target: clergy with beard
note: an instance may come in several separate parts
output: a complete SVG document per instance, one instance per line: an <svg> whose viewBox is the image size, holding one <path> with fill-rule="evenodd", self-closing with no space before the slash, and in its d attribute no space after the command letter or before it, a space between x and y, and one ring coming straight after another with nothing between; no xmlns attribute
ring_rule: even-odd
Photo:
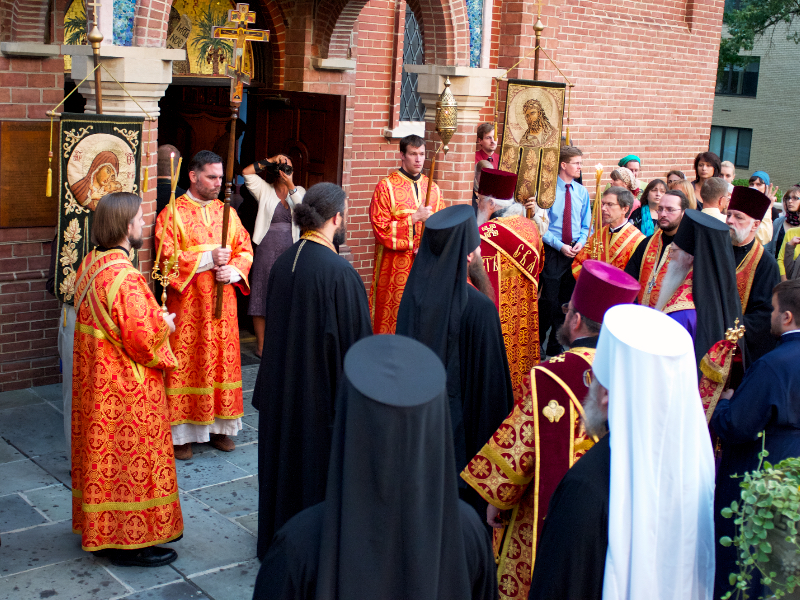
<svg viewBox="0 0 800 600"><path fill-rule="evenodd" d="M755 238L763 216L771 205L771 200L757 189L740 186L735 186L727 214L727 220L733 245L737 283L745 326L744 343L745 350L744 363L746 368L775 347L775 339L769 335L770 323L772 290L780 281L780 273L776 260Z"/></svg>
<svg viewBox="0 0 800 600"><path fill-rule="evenodd" d="M445 370L439 358L423 344L399 335L376 335L359 341L348 351L336 407L326 491L324 501L297 514L278 532L258 572L253 600L333 600L340 599L423 600L494 600L498 596L489 536L475 510L458 498Z"/></svg>
<svg viewBox="0 0 800 600"><path fill-rule="evenodd" d="M684 600L711 600L714 577L714 529L713 525L714 459L699 395L691 337L673 320L645 306L620 305L606 311L591 374L591 388L584 405L586 431L602 438L566 473L552 497L540 541L529 594L530 600L637 600L646 598ZM668 443L679 436L681 443Z"/></svg>
<svg viewBox="0 0 800 600"><path fill-rule="evenodd" d="M334 403L345 354L356 341L371 334L368 303L363 282L351 264L336 253L335 244L344 242L346 205L344 190L331 183L318 183L308 190L302 203L296 206L293 218L301 230L301 238L277 259L270 274L266 304L265 343L253 397L253 405L259 412L259 518L257 555L263 558L276 530L298 512L324 500L334 414Z"/></svg>
<svg viewBox="0 0 800 600"><path fill-rule="evenodd" d="M741 321L741 307L737 288L734 259L728 227L712 216L693 209L686 211L672 242L670 250L670 258L655 308L667 314L686 328L694 341L697 365L713 345L724 338L726 331L734 326L737 318Z"/></svg>
<svg viewBox="0 0 800 600"><path fill-rule="evenodd" d="M736 565L737 550L735 546L724 547L717 541L724 536L734 539L737 529L732 518L723 518L720 511L740 498L741 475L758 468L762 446L769 454L768 461L774 465L786 458L800 456L800 370L796 367L800 361L800 279L780 283L774 288L771 304L774 308L771 314L770 333L777 342L777 347L752 364L735 390L724 392L710 420L710 426L722 442L722 454L719 467L715 500L716 543L716 573L715 598L719 598L731 588L728 579L730 573L738 572ZM751 598L772 596L759 594L759 586L755 584L756 589L747 590ZM761 579L757 575L752 583Z"/></svg>
<svg viewBox="0 0 800 600"><path fill-rule="evenodd" d="M658 221L658 230L651 236L641 241L624 268L625 272L637 279L640 283L641 289L637 298L637 303L645 306L654 307L657 302L662 280L666 272L666 266L670 259L668 249L685 213L690 207L688 198L679 190L668 190L659 201L657 209Z"/></svg>
<svg viewBox="0 0 800 600"><path fill-rule="evenodd" d="M547 504L558 483L579 458L598 440L587 435L579 418L582 410L581 401L587 394L590 381L588 374L594 359L597 341L604 315L611 306L634 301L639 290L639 282L616 267L592 259L585 261L565 313L565 320L557 332L558 342L569 350L533 368L523 379L523 397L515 400L514 409L461 474L462 478L489 503L486 510L487 523L492 527L498 568L497 578L501 600L520 600L528 597L531 568L536 559L536 548L547 513Z"/></svg>
<svg viewBox="0 0 800 600"><path fill-rule="evenodd" d="M461 471L495 431L513 407L513 392L498 311L491 299L493 291L483 266L480 251L480 238L473 208L468 205L454 205L434 214L427 221L419 252L414 262L398 312L397 333L416 339L432 349L445 365L457 474ZM459 478L460 494L482 515L487 504Z"/></svg>
<svg viewBox="0 0 800 600"><path fill-rule="evenodd" d="M522 379L540 359L539 319L537 299L540 273L543 266L543 252L542 239L536 224L525 216L525 206L513 200L517 182L517 174L494 169L483 169L477 194L478 202L477 218L481 240L480 250L485 269L492 285L492 298L499 312L515 399L521 398Z"/></svg>

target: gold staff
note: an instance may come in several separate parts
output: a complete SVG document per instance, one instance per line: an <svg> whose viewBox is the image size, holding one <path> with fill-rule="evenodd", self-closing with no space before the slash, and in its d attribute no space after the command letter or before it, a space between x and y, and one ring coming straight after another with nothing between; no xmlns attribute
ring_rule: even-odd
<svg viewBox="0 0 800 600"><path fill-rule="evenodd" d="M602 222L601 197L601 180L603 172L603 165L599 163L595 166L596 172L596 194L593 206L592 225L593 232L595 233L594 238L590 252L591 257L596 260L601 260L601 256L603 252L603 245L601 237L599 234L603 226Z"/></svg>
<svg viewBox="0 0 800 600"><path fill-rule="evenodd" d="M436 115L435 120L436 126L436 130L440 137L441 141L433 156L431 166L429 177L429 182L426 194L425 203L425 207L429 206L430 192L433 183L437 156L440 150L444 150L445 157L450 148L447 145L457 130L458 124L458 105L450 89L451 82L447 76L445 83L445 88L441 94L436 104Z"/></svg>
<svg viewBox="0 0 800 600"><path fill-rule="evenodd" d="M162 233L152 271L152 278L160 282L163 288L161 299L164 313L169 313L166 306L167 288L172 280L178 277L180 248L178 238L178 232L176 202L175 196L182 159L179 158L177 168L174 163L174 152L170 156L171 178L171 191L169 203L169 211L164 224L163 232L167 232L167 221L171 220L173 232L173 257L164 261L163 272L159 268L164 240Z"/></svg>

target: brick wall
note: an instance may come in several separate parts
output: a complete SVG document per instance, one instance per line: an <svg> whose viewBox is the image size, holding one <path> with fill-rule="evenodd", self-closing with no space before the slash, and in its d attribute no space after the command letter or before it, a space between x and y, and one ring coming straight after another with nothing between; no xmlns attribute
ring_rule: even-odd
<svg viewBox="0 0 800 600"><path fill-rule="evenodd" d="M51 227L33 227L29 228L0 229L0 391L4 391L59 382L57 342L57 325L60 312L58 302L45 291L45 281L50 259L50 248L54 232Z"/></svg>

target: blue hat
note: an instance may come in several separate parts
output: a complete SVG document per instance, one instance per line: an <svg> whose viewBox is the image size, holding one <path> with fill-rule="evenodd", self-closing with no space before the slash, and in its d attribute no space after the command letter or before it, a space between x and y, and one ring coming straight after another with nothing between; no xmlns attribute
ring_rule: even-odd
<svg viewBox="0 0 800 600"><path fill-rule="evenodd" d="M753 177L757 177L761 179L766 185L770 185L770 178L768 174L766 172L762 171L756 171L751 175L751 179Z"/></svg>

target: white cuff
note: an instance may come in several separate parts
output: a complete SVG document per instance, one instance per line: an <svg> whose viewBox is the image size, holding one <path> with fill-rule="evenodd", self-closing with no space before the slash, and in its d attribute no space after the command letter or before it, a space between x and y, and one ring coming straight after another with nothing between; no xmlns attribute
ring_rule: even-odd
<svg viewBox="0 0 800 600"><path fill-rule="evenodd" d="M228 284L233 284L241 280L241 276L238 271L232 268L232 273L229 280Z"/></svg>
<svg viewBox="0 0 800 600"><path fill-rule="evenodd" d="M212 269L214 265L211 251L204 251L201 257L200 264L197 269L197 273L204 272Z"/></svg>

